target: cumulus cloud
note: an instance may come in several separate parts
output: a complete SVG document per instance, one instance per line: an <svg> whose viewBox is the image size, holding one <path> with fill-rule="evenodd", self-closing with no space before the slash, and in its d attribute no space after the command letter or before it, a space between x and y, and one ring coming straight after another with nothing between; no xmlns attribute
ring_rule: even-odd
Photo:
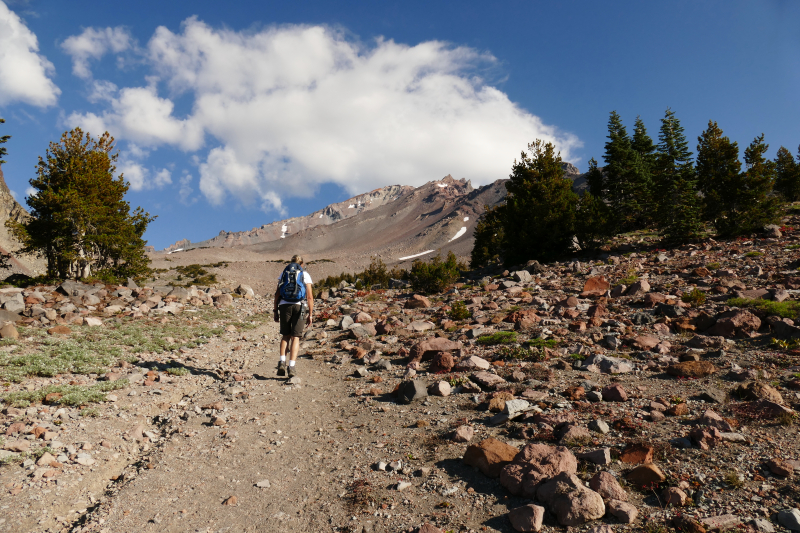
<svg viewBox="0 0 800 533"><path fill-rule="evenodd" d="M123 151L117 166L118 171L122 173L124 178L130 185L130 189L134 191L138 191L154 189L162 189L167 185L172 184L171 173L170 169L164 168L159 170L148 168L139 161L147 158L150 153L134 144L130 144L124 152Z"/></svg>
<svg viewBox="0 0 800 533"><path fill-rule="evenodd" d="M93 78L89 63L91 59L98 60L108 53L120 53L135 47L135 42L126 28L119 27L98 29L91 27L87 28L79 35L69 37L61 45L62 49L71 56L73 64L73 74L84 79Z"/></svg>
<svg viewBox="0 0 800 533"><path fill-rule="evenodd" d="M419 185L447 174L471 179L477 186L507 175L515 157L536 137L555 143L566 160L580 142L510 101L507 95L478 76L485 69L496 68L496 59L489 54L436 41L410 46L382 39L366 45L346 39L342 33L322 26L281 26L248 33L216 28L190 17L178 34L159 26L146 47L147 61L155 73L144 87L125 87L106 99L108 107L101 113L73 114L69 120L78 125L94 126L149 147L168 145L199 154L199 189L212 204L220 205L230 195L245 203L259 202L262 209L282 211L286 196L308 196L322 183L335 182L354 194L389 184ZM175 114L174 98L188 98L192 105L186 117ZM158 86L167 88L169 98L159 93Z"/></svg>
<svg viewBox="0 0 800 533"><path fill-rule="evenodd" d="M54 74L54 67L46 58L38 53L38 40L17 15L9 9L4 2L0 0L0 106L15 102L22 102L41 107L54 106L61 91L48 76Z"/></svg>

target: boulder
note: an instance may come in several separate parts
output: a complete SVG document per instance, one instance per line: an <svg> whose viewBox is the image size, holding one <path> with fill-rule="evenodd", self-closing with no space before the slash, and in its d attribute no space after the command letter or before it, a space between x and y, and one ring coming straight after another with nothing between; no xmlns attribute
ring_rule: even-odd
<svg viewBox="0 0 800 533"><path fill-rule="evenodd" d="M591 296L603 296L610 288L610 284L602 275L588 278L586 281L581 294L582 297Z"/></svg>
<svg viewBox="0 0 800 533"><path fill-rule="evenodd" d="M629 464L637 464L652 463L653 460L654 450L653 446L642 443L631 443L624 448L620 454L620 461Z"/></svg>
<svg viewBox="0 0 800 533"><path fill-rule="evenodd" d="M433 357L431 362L430 371L436 373L440 372L445 373L450 372L455 364L451 352L437 352Z"/></svg>
<svg viewBox="0 0 800 533"><path fill-rule="evenodd" d="M428 394L432 396L436 396L445 397L451 395L451 385L446 381L439 381L429 386L428 390Z"/></svg>
<svg viewBox="0 0 800 533"><path fill-rule="evenodd" d="M631 504L625 501L615 500L610 500L606 502L608 512L617 518L622 523L631 523L635 521L638 515L638 510Z"/></svg>
<svg viewBox="0 0 800 533"><path fill-rule="evenodd" d="M649 292L651 288L649 282L645 280L639 280L633 284L629 287L625 294L627 296L637 296L645 294Z"/></svg>
<svg viewBox="0 0 800 533"><path fill-rule="evenodd" d="M484 371L474 372L470 377L471 380L481 386L482 388L491 390L496 388L501 385L505 385L507 381L498 375Z"/></svg>
<svg viewBox="0 0 800 533"><path fill-rule="evenodd" d="M427 396L427 386L423 381L417 380L410 380L401 383L398 387L398 398L401 403L405 403L407 404L423 398Z"/></svg>
<svg viewBox="0 0 800 533"><path fill-rule="evenodd" d="M711 363L707 361L684 361L667 366L666 372L671 375L681 377L691 377L695 378L704 377L711 375L717 371L717 368Z"/></svg>
<svg viewBox="0 0 800 533"><path fill-rule="evenodd" d="M650 485L653 483L662 483L666 478L662 471L654 464L650 463L638 466L629 472L625 477L630 483L638 487L645 487Z"/></svg>
<svg viewBox="0 0 800 533"><path fill-rule="evenodd" d="M471 441L474 435L474 427L466 425L462 425L457 428L454 432L452 438L453 442L467 442Z"/></svg>
<svg viewBox="0 0 800 533"><path fill-rule="evenodd" d="M764 400L780 404L784 404L784 400L782 396L776 389L769 385L759 382L749 382L741 385L734 391L740 399L749 401Z"/></svg>
<svg viewBox="0 0 800 533"><path fill-rule="evenodd" d="M19 334L17 329L14 324L9 322L3 325L0 329L0 338L6 339L10 339L14 340L19 339Z"/></svg>
<svg viewBox="0 0 800 533"><path fill-rule="evenodd" d="M515 531L522 532L539 532L541 529L545 510L543 507L533 504L529 504L511 510L507 515L511 524Z"/></svg>
<svg viewBox="0 0 800 533"><path fill-rule="evenodd" d="M404 308L409 309L430 308L431 304L430 300L422 295L414 294L405 302Z"/></svg>
<svg viewBox="0 0 800 533"><path fill-rule="evenodd" d="M584 486L580 479L573 474L562 472L540 486L536 494L539 501L543 502L552 513L556 515L559 524L566 526L577 526L589 521L601 518L605 513L605 505L601 496L596 492Z"/></svg>
<svg viewBox="0 0 800 533"><path fill-rule="evenodd" d="M735 309L721 313L717 317L717 322L706 333L709 335L715 335L725 337L731 337L735 336L746 337L752 336L761 326L761 320L747 310Z"/></svg>
<svg viewBox="0 0 800 533"><path fill-rule="evenodd" d="M680 489L676 487L667 487L662 493L662 502L666 505L672 505L678 507L683 507L686 503L688 497L685 492Z"/></svg>
<svg viewBox="0 0 800 533"><path fill-rule="evenodd" d="M617 384L612 384L607 386L602 389L602 396L605 401L623 402L627 401L627 395L624 389L621 385Z"/></svg>
<svg viewBox="0 0 800 533"><path fill-rule="evenodd" d="M492 478L496 478L500 477L502 468L512 461L518 453L518 449L494 438L488 438L475 445L470 445L467 449L464 455L463 460L465 464L479 468L485 475Z"/></svg>
<svg viewBox="0 0 800 533"><path fill-rule="evenodd" d="M628 501L628 495L613 475L606 471L602 471L594 475L590 480L589 484L590 488L602 496L603 500L611 500Z"/></svg>
<svg viewBox="0 0 800 533"><path fill-rule="evenodd" d="M462 344L443 337L431 337L416 344L411 350L409 363L418 362L430 359L438 352L451 352L462 348Z"/></svg>
<svg viewBox="0 0 800 533"><path fill-rule="evenodd" d="M577 460L570 450L562 446L554 447L543 444L528 444L513 458L513 462L503 468L500 477L501 484L514 495L521 495L531 498L535 497L537 484L562 472L572 474L577 473Z"/></svg>

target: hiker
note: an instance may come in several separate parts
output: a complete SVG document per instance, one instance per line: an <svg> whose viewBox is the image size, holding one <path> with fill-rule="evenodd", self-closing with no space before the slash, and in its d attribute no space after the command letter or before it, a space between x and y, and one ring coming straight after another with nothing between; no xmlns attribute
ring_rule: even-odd
<svg viewBox="0 0 800 533"><path fill-rule="evenodd" d="M299 341L305 326L311 327L313 312L313 304L312 281L311 276L302 268L303 258L299 255L293 255L290 263L283 271L279 278L274 297L274 309L275 321L280 323L280 332L282 336L280 344L280 358L277 368L277 376L285 376L288 369L288 378L294 377L296 373L295 367L299 349ZM288 348L290 353L287 369L286 353Z"/></svg>

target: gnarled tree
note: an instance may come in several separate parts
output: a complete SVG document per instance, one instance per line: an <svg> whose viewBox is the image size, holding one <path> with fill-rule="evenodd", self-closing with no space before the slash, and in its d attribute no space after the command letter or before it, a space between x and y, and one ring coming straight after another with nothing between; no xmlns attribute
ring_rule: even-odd
<svg viewBox="0 0 800 533"><path fill-rule="evenodd" d="M37 177L29 181L36 192L28 197L27 203L31 211L31 218L22 223L11 221L7 222L15 237L23 244L22 253L38 253L47 260L48 276L62 278L85 278L94 275L102 278L113 279L144 276L149 270L142 237L148 224L155 219L138 207L132 211L124 196L129 187L122 174L115 176L117 155L114 151L114 140L107 131L96 140L78 128L63 134L59 143L50 143L45 158L40 157L37 167Z"/></svg>

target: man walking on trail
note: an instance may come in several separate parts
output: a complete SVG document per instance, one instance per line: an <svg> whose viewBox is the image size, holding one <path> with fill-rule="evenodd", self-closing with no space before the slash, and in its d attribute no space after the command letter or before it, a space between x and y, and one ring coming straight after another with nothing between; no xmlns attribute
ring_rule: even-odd
<svg viewBox="0 0 800 533"><path fill-rule="evenodd" d="M299 339L302 335L305 326L310 327L312 323L313 307L312 278L302 267L303 263L303 257L295 254L279 278L274 297L274 309L275 321L280 323L280 332L282 336L280 344L280 360L277 367L277 376L285 376L288 369L288 378L294 377L296 373L295 365L299 350ZM287 368L287 348L290 354Z"/></svg>

